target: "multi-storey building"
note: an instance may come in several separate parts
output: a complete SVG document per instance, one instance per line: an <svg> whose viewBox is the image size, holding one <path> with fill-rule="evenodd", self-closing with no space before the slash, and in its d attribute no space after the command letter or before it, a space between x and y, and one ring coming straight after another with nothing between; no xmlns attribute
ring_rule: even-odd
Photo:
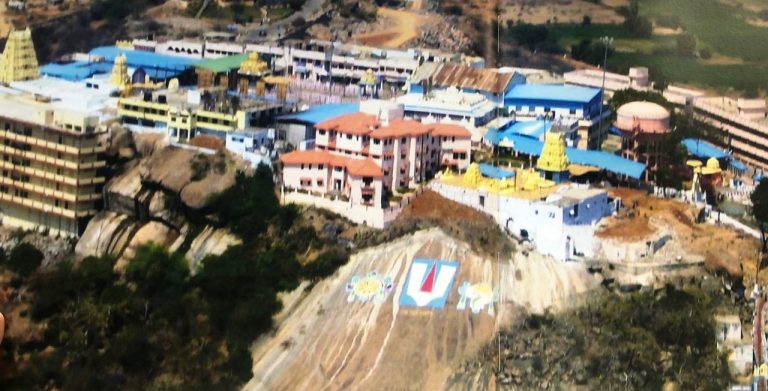
<svg viewBox="0 0 768 391"><path fill-rule="evenodd" d="M466 128L456 124L440 123L427 124L402 118L402 106L381 107L378 115L360 112L339 116L316 124L315 150L309 151L297 151L283 155L281 159L284 165L283 182L285 187L322 193L337 193L348 196L352 192L351 201L361 200L364 205L381 206L382 195L402 188L415 186L431 178L444 166L459 170L467 169L470 162L471 134ZM354 193L358 187L355 181L362 181L361 188L369 189L358 197ZM367 107L363 103L361 110L376 111L374 107ZM326 176L318 178L314 174Z"/></svg>
<svg viewBox="0 0 768 391"><path fill-rule="evenodd" d="M99 117L59 108L41 98L30 95L15 93L0 95L0 152L0 209L3 225L46 229L50 232L76 236L84 229L88 219L94 215L99 207L105 178L99 172L105 164L100 155L105 149L98 144L99 126Z"/></svg>
<svg viewBox="0 0 768 391"><path fill-rule="evenodd" d="M154 128L167 132L170 139L188 141L200 133L214 135L224 138L227 133L271 124L273 118L282 112L283 104L258 101L239 100L228 96L223 89L211 93L189 90L190 91L165 89L122 98L118 102L118 114L126 125L136 125L146 128Z"/></svg>

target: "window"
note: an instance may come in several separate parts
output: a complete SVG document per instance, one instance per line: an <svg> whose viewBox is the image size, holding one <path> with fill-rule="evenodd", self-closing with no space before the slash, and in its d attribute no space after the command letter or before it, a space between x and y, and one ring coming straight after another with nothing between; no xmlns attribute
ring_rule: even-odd
<svg viewBox="0 0 768 391"><path fill-rule="evenodd" d="M547 113L551 111L551 108L549 107L545 107L544 109L545 110L543 111Z"/></svg>
<svg viewBox="0 0 768 391"><path fill-rule="evenodd" d="M479 197L479 203L481 207L484 207L485 203L485 196L481 195Z"/></svg>
<svg viewBox="0 0 768 391"><path fill-rule="evenodd" d="M378 145L380 144L380 140L378 139L374 139L373 142L374 145Z"/></svg>
<svg viewBox="0 0 768 391"><path fill-rule="evenodd" d="M322 179L317 179L316 184L317 182L317 186L323 186L324 182Z"/></svg>
<svg viewBox="0 0 768 391"><path fill-rule="evenodd" d="M401 138L401 143L405 143L406 142L406 138L404 137Z"/></svg>
<svg viewBox="0 0 768 391"><path fill-rule="evenodd" d="M573 209L571 213L574 218L577 217L578 217L579 209L579 204L575 204Z"/></svg>
<svg viewBox="0 0 768 391"><path fill-rule="evenodd" d="M574 109L570 109L569 112L571 115L575 115L576 114L576 110Z"/></svg>
<svg viewBox="0 0 768 391"><path fill-rule="evenodd" d="M318 169L322 170L323 168L324 170L324 166L323 164L319 164L318 167Z"/></svg>
<svg viewBox="0 0 768 391"><path fill-rule="evenodd" d="M300 168L303 169L305 168L303 163L302 165L301 163Z"/></svg>

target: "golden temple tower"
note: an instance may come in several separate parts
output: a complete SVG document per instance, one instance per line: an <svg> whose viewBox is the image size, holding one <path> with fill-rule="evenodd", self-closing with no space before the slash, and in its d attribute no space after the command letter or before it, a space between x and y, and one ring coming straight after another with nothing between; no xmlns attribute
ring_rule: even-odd
<svg viewBox="0 0 768 391"><path fill-rule="evenodd" d="M9 34L5 48L0 59L0 82L9 83L15 81L38 79L39 74L38 63L31 35L31 30L27 27L25 30L13 31Z"/></svg>
<svg viewBox="0 0 768 391"><path fill-rule="evenodd" d="M568 169L569 163L566 152L565 141L563 134L549 131L546 135L544 145L537 163L537 167L545 178L553 180L557 183L563 182L568 179Z"/></svg>
<svg viewBox="0 0 768 391"><path fill-rule="evenodd" d="M116 58L113 66L111 75L109 80L112 85L116 86L122 90L126 88L130 83L130 79L128 75L127 66L127 59L124 53Z"/></svg>

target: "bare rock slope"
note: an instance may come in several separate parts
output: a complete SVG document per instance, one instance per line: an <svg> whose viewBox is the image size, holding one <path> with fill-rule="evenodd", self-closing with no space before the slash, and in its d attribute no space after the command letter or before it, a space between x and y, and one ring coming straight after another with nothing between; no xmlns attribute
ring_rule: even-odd
<svg viewBox="0 0 768 391"><path fill-rule="evenodd" d="M558 262L533 253L525 255L521 252L502 257L501 262L476 255L468 246L455 240L438 229L429 229L356 254L335 275L320 282L307 292L306 284L284 297L285 310L276 317L278 324L274 335L262 338L253 349L253 379L245 386L245 390L337 390L341 389L414 390L437 390L457 387L448 380L458 366L475 355L481 347L492 339L497 328L505 325L525 311L539 312L552 307L558 307L596 285L596 281L578 264ZM398 302L406 286L406 279L414 257L458 261L459 265L444 307L440 309L403 306ZM373 271L392 278L392 290L383 302L348 302L347 284L356 276L364 276ZM490 283L499 294L494 316L485 309L476 315L469 309L457 310L460 297L457 289L466 281L472 283Z"/></svg>

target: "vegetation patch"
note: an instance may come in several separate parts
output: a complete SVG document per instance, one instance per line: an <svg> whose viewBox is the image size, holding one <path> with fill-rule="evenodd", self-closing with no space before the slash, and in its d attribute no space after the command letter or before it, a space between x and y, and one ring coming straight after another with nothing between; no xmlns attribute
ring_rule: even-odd
<svg viewBox="0 0 768 391"><path fill-rule="evenodd" d="M644 390L659 390L672 383L682 390L720 390L728 388L731 379L725 354L717 351L714 315L724 304L717 298L718 292L709 293L695 284L682 289L669 285L659 290L639 292L624 296L605 292L598 293L588 304L561 314L529 315L512 328L501 333L500 342L495 341L485 348L482 355L485 365L495 369L497 382L504 384L512 384L523 389L570 389L575 386L598 390L623 389ZM503 365L498 369L499 354Z"/></svg>

